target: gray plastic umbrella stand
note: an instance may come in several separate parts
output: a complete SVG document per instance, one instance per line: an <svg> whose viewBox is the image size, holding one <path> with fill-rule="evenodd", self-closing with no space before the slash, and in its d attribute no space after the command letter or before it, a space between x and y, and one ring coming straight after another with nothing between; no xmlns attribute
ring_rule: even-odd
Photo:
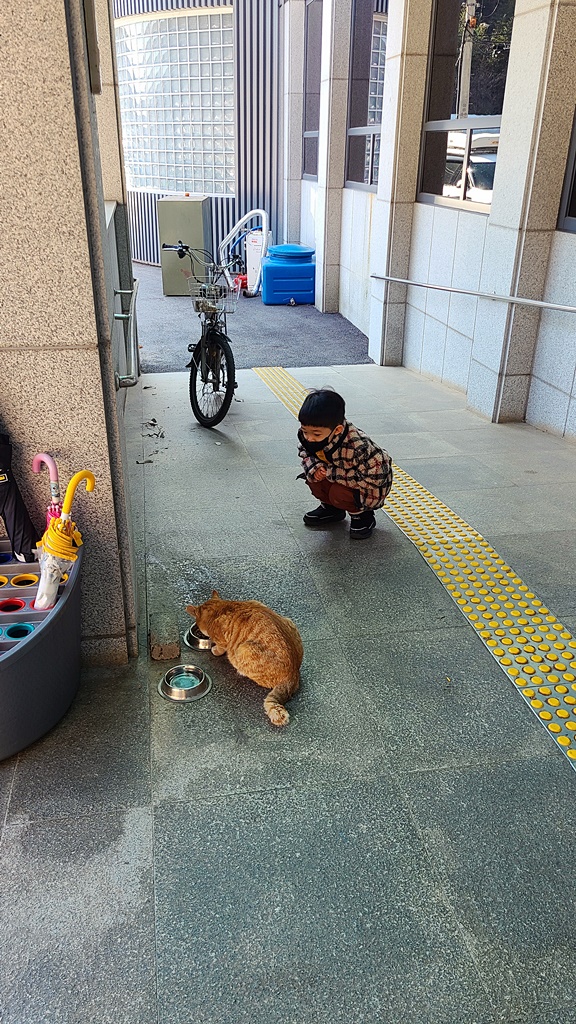
<svg viewBox="0 0 576 1024"><path fill-rule="evenodd" d="M34 605L40 573L38 564L10 560L10 545L0 540L0 761L10 757L40 738L56 725L70 707L79 687L81 655L80 642L80 582L83 548L79 549L77 560L59 588L54 608L36 612Z"/></svg>

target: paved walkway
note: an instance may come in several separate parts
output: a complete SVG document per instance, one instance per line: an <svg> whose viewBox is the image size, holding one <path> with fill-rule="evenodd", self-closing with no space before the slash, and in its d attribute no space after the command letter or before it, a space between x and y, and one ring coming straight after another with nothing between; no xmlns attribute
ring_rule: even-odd
<svg viewBox="0 0 576 1024"><path fill-rule="evenodd" d="M0 846L1 1024L152 1024L521 1024L576 1024L576 881L576 770L408 537L382 512L370 541L350 543L345 523L319 534L305 529L301 516L310 504L295 455L295 419L256 375L245 369L231 413L214 432L197 427L187 403L187 374L149 375L130 400L133 494L143 600L141 623L161 609L185 631L184 603L202 601L215 586L227 597L257 597L297 621L306 644L301 691L291 703L291 724L275 731L263 715L261 690L239 680L223 659L194 655L213 674L213 691L194 706L172 706L156 693L163 664L141 660L123 669L85 671L80 695L61 726L18 758L0 765L0 801L4 822ZM290 370L304 386L331 384L346 395L349 417L386 445L398 465L478 530L573 636L576 631L576 450L574 445L523 425L494 426L467 410L461 394L404 370L357 365Z"/></svg>
<svg viewBox="0 0 576 1024"><path fill-rule="evenodd" d="M313 306L265 306L259 297L251 299L240 297L237 310L228 317L228 330L232 340L237 369L261 365L280 365L287 366L370 363L367 337L340 314L322 314ZM134 263L134 275L139 279L138 306L138 326L143 372L182 371L190 359L186 345L200 336L199 322L188 296L163 296L161 268Z"/></svg>

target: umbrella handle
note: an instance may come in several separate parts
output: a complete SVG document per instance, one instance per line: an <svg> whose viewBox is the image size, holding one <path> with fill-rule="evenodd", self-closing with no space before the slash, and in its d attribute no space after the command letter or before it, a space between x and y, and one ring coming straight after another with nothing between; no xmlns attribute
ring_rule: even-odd
<svg viewBox="0 0 576 1024"><path fill-rule="evenodd" d="M76 489L82 480L86 480L86 490L89 492L93 491L95 486L95 476L89 471L80 471L72 477L67 487L61 515L61 519L70 519L72 502Z"/></svg>
<svg viewBox="0 0 576 1024"><path fill-rule="evenodd" d="M54 459L46 453L38 453L34 458L32 464L32 469L34 473L39 473L43 463L49 469L51 496L53 500L58 502L60 499L60 494L58 470Z"/></svg>

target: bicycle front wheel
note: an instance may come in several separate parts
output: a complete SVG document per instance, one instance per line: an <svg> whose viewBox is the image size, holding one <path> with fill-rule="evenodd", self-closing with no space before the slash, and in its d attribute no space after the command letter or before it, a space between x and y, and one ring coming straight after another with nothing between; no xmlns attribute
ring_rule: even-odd
<svg viewBox="0 0 576 1024"><path fill-rule="evenodd" d="M207 337L199 342L192 355L190 381L190 400L194 416L202 426L209 428L218 424L228 412L233 398L235 385L235 367L233 355L230 345L224 334L213 331L208 333Z"/></svg>

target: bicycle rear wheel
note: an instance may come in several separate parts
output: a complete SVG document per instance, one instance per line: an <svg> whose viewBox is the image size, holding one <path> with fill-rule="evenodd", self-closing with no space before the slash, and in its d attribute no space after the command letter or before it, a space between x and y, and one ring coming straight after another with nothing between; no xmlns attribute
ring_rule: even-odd
<svg viewBox="0 0 576 1024"><path fill-rule="evenodd" d="M228 339L220 331L208 331L205 341L200 341L192 353L190 380L190 398L193 414L201 425L208 428L217 425L227 413L231 404L235 387L235 367L233 355ZM202 363L202 352L203 344L205 349L204 367Z"/></svg>

